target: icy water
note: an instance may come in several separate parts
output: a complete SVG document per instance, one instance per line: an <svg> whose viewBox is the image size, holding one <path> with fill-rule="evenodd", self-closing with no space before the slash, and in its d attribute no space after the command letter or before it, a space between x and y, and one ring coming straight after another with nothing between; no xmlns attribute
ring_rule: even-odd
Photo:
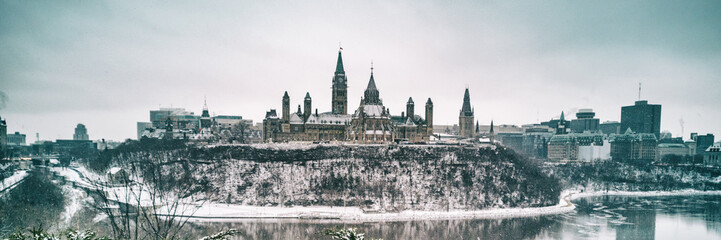
<svg viewBox="0 0 721 240"><path fill-rule="evenodd" d="M721 239L721 196L673 196L657 197L601 196L578 199L574 201L577 207L573 212L558 215L521 218L482 220L454 220L408 221L373 223L344 223L328 221L288 220L251 220L228 223L195 223L190 226L191 235L211 234L222 229L236 228L242 233L235 239L330 239L318 233L323 229L337 227L353 227L365 233L367 237L389 239Z"/></svg>

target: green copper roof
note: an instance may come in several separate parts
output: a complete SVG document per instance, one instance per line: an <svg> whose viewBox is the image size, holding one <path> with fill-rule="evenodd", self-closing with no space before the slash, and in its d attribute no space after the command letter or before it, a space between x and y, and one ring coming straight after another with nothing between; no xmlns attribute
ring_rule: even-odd
<svg viewBox="0 0 721 240"><path fill-rule="evenodd" d="M467 87L465 90L463 103L462 107L461 112L468 113L469 113L472 111L470 103L469 89Z"/></svg>
<svg viewBox="0 0 721 240"><path fill-rule="evenodd" d="M344 70L342 58L340 50L338 53L338 58L335 73L337 74L341 73L343 74L345 73Z"/></svg>

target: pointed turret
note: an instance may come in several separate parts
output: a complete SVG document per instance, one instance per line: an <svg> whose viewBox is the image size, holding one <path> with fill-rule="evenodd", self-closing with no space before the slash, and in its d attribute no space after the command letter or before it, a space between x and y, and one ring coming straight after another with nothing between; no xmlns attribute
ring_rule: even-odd
<svg viewBox="0 0 721 240"><path fill-rule="evenodd" d="M282 99L282 122L286 122L285 123L289 122L290 116L290 99L288 94L286 90Z"/></svg>
<svg viewBox="0 0 721 240"><path fill-rule="evenodd" d="M557 124L556 130L556 134L566 134L568 130L567 128L568 123L565 119L564 112L562 111L560 118L560 119Z"/></svg>
<svg viewBox="0 0 721 240"><path fill-rule="evenodd" d="M428 97L425 108L425 115L427 127L426 129L428 137L430 138L431 135L433 135L433 104L430 97L429 99Z"/></svg>
<svg viewBox="0 0 721 240"><path fill-rule="evenodd" d="M369 82L366 89L364 93L364 98L365 104L382 104L379 98L379 92L377 89L374 79L373 71L373 67L371 67L371 74Z"/></svg>
<svg viewBox="0 0 721 240"><path fill-rule="evenodd" d="M336 67L335 74L343 74L345 73L344 70L342 58L341 51L339 51L338 54L337 64Z"/></svg>
<svg viewBox="0 0 721 240"><path fill-rule="evenodd" d="M202 112L201 117L208 118L206 117L210 117L209 114L209 112L207 104L207 100L208 99L204 98L204 104Z"/></svg>
<svg viewBox="0 0 721 240"><path fill-rule="evenodd" d="M494 127L493 120L492 120L490 125L490 129L489 134L490 142L493 143L494 141L495 134L494 133Z"/></svg>
<svg viewBox="0 0 721 240"><path fill-rule="evenodd" d="M462 108L461 111L463 113L467 115L465 116L471 116L467 114L474 112L473 111L472 107L471 109L470 99L469 90L467 87L465 90Z"/></svg>
<svg viewBox="0 0 721 240"><path fill-rule="evenodd" d="M305 97L304 99L304 103L303 120L306 121L308 121L307 120L311 114L312 105L312 101L310 96L308 92L307 92Z"/></svg>
<svg viewBox="0 0 721 240"><path fill-rule="evenodd" d="M414 103L412 99L412 98L409 97L407 104L407 108L406 111L408 115L407 116L414 121L415 121Z"/></svg>
<svg viewBox="0 0 721 240"><path fill-rule="evenodd" d="M458 135L464 138L470 138L474 137L473 120L474 122L474 109L471 107L469 90L470 89L466 88L464 93L463 104L459 116L459 130Z"/></svg>

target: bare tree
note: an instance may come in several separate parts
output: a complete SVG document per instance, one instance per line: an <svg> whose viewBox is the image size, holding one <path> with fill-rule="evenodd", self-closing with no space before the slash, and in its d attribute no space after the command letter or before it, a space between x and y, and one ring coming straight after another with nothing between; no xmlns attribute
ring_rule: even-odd
<svg viewBox="0 0 721 240"><path fill-rule="evenodd" d="M172 239L177 238L180 232L197 209L191 204L186 204L182 201L192 195L194 182L191 176L178 176L177 171L178 164L182 164L183 160L169 160L165 157L149 157L142 159L137 159L122 164L122 169L113 174L108 176L107 181L97 180L91 181L95 202L95 207L106 214L115 239Z"/></svg>

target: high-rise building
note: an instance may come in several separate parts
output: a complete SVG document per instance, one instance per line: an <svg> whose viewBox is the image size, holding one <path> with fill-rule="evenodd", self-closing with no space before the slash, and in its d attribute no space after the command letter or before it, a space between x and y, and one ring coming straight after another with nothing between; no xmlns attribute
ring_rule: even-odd
<svg viewBox="0 0 721 240"><path fill-rule="evenodd" d="M75 129L75 132L73 136L73 140L89 140L89 137L87 133L87 130L84 124L78 124Z"/></svg>
<svg viewBox="0 0 721 240"><path fill-rule="evenodd" d="M696 155L703 155L708 147L709 147L713 145L715 140L715 136L713 134L699 135L696 133L692 133L692 138L696 143Z"/></svg>
<svg viewBox="0 0 721 240"><path fill-rule="evenodd" d="M645 100L635 101L635 105L622 107L621 118L621 127L620 131L624 132L629 128L636 133L651 133L655 135L658 140L660 136L661 105L655 104L648 104L648 101Z"/></svg>
<svg viewBox="0 0 721 240"><path fill-rule="evenodd" d="M471 106L470 102L469 89L466 87L464 95L462 108L459 115L459 136L466 138L470 138L474 137L474 110Z"/></svg>
<svg viewBox="0 0 721 240"><path fill-rule="evenodd" d="M594 118L595 114L592 109L580 109L576 114L577 119L571 120L571 131L575 133L581 133L585 131L595 132L599 130L599 124L600 120L598 118Z"/></svg>

